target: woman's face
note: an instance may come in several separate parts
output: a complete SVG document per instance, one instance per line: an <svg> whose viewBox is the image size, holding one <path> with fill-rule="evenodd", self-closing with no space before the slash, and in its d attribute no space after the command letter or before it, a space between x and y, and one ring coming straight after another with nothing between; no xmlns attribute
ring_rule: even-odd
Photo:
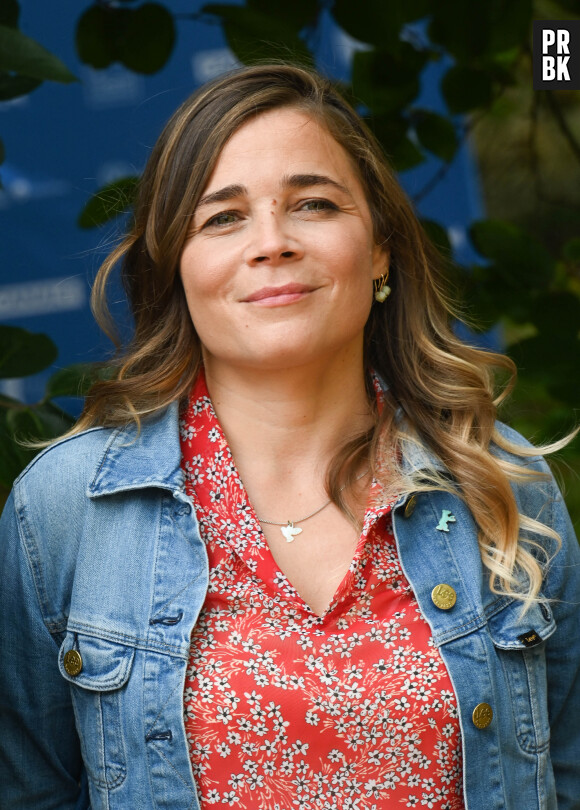
<svg viewBox="0 0 580 810"><path fill-rule="evenodd" d="M388 257L374 242L370 213L361 184L346 152L322 126L300 110L284 108L263 113L242 126L227 142L192 217L190 231L181 257L180 270L190 314L203 347L206 365L245 368L278 369L339 359L354 351L362 359L363 330L372 304L372 280L384 273Z"/></svg>

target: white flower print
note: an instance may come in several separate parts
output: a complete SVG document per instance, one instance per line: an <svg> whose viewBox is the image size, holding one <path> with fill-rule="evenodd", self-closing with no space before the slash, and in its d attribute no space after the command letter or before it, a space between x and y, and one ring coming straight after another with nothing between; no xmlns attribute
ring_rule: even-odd
<svg viewBox="0 0 580 810"><path fill-rule="evenodd" d="M194 504L210 562L210 584L206 601L193 633L184 691L184 718L193 771L203 805L255 810L374 810L388 806L463 810L460 741L456 702L445 667L400 566L394 542L390 508L377 481L373 481L360 539L349 569L323 617L313 613L275 563L238 474L201 376L179 423L186 491Z"/></svg>

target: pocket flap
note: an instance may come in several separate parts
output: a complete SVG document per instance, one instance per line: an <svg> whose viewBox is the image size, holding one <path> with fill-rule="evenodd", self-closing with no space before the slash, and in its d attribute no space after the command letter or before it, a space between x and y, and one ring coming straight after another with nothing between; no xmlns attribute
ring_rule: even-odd
<svg viewBox="0 0 580 810"><path fill-rule="evenodd" d="M510 650L521 650L535 646L550 637L557 627L551 611L545 603L534 603L522 617L522 601L514 600L488 620L488 629L495 646L501 649Z"/></svg>
<svg viewBox="0 0 580 810"><path fill-rule="evenodd" d="M135 648L99 638L76 633L68 632L60 649L58 663L61 675L69 682L85 689L96 691L107 691L117 689L124 685L129 677L135 653Z"/></svg>

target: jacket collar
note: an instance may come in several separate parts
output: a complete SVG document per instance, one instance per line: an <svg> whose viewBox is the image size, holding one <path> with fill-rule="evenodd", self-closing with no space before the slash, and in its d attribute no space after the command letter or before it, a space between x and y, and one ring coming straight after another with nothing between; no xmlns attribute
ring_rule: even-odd
<svg viewBox="0 0 580 810"><path fill-rule="evenodd" d="M402 457L401 466L404 474L410 477L418 476L423 471L435 471L443 473L447 470L442 462L429 448L422 444L413 432L410 431L406 433L402 443Z"/></svg>
<svg viewBox="0 0 580 810"><path fill-rule="evenodd" d="M402 443L402 458L401 462L402 472L411 478L426 470L444 472L445 468L440 459L436 456L421 442L409 421L402 407L398 405L395 412L394 420L397 426L402 432L404 436ZM376 372L373 372L374 376L386 395L390 386L386 379Z"/></svg>
<svg viewBox="0 0 580 810"><path fill-rule="evenodd" d="M179 433L179 403L174 401L169 407L142 421L140 430L133 424L121 429L117 429L112 432L99 459L95 472L88 486L88 497L96 497L123 491L154 487L166 489L175 493L184 491L184 477L181 467L181 453Z"/></svg>
<svg viewBox="0 0 580 810"><path fill-rule="evenodd" d="M112 431L98 462L95 472L88 486L88 497L97 497L123 491L155 487L166 489L175 493L184 491L184 477L181 467L181 452L179 432L179 402L174 402L165 409L142 421L140 431L133 423L124 428ZM409 476L415 476L423 470L445 470L441 461L413 436L410 430L407 438L403 443L402 471ZM405 424L405 418L399 408L396 422Z"/></svg>

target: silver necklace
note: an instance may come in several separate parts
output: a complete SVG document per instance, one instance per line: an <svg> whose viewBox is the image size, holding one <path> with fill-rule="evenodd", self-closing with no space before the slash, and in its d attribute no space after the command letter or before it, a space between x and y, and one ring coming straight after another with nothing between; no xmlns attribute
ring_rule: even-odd
<svg viewBox="0 0 580 810"><path fill-rule="evenodd" d="M302 518L294 521L288 520L283 523L261 519L257 515L258 521L262 524L271 525L280 527L281 532L288 543L293 542L296 536L302 532L302 528L298 527L296 524L304 522L317 515L330 505L332 498L330 498L321 506L313 512ZM369 472L368 468L356 478L355 482L361 479ZM343 491L346 485L340 488L339 492Z"/></svg>

